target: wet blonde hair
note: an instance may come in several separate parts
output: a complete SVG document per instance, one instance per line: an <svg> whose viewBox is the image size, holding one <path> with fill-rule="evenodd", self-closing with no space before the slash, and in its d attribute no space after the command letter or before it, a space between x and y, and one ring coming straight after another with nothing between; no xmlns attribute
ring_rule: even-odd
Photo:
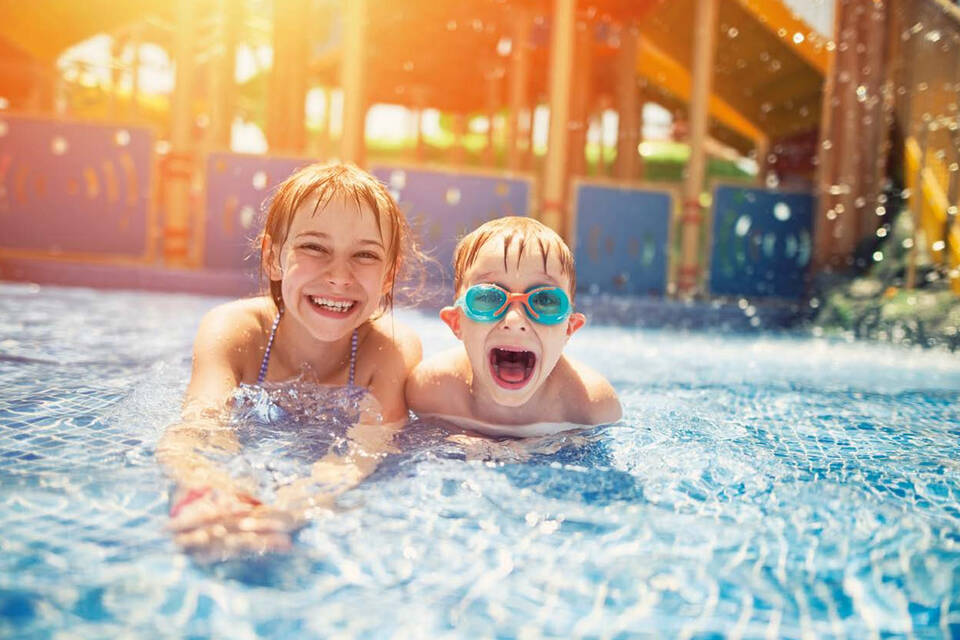
<svg viewBox="0 0 960 640"><path fill-rule="evenodd" d="M485 223L461 239L455 249L453 262L455 295L459 296L463 285L463 275L475 262L480 249L488 242L502 239L504 266L506 270L510 246L517 245L517 264L529 246L535 246L540 251L545 271L551 251L556 252L561 268L561 272L569 278L569 292L572 302L576 289L576 277L574 257L568 246L556 232L534 219L525 217L502 217Z"/></svg>
<svg viewBox="0 0 960 640"><path fill-rule="evenodd" d="M341 198L346 202L355 201L359 212L365 204L373 214L385 246L390 287L381 301L381 310L392 308L397 279L422 255L416 246L405 217L388 191L376 178L352 164L342 163L316 163L297 170L279 185L268 207L262 233L258 237L258 244L261 251L260 265L261 279L269 281L269 292L278 309L282 307L281 281L269 279L267 266L270 257L265 249L265 240L268 235L276 251L285 243L296 213L303 203L316 198L313 215L321 212L332 199ZM383 238L384 221L389 221L389 237Z"/></svg>

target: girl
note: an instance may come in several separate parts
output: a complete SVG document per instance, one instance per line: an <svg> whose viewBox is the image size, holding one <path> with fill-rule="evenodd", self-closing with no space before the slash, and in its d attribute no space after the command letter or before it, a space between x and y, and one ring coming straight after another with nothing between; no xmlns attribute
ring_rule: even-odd
<svg viewBox="0 0 960 640"><path fill-rule="evenodd" d="M269 295L227 303L210 311L202 320L195 340L192 375L186 392L181 423L169 427L158 447L158 457L178 483L172 501L170 525L180 546L222 553L288 548L292 534L312 508L328 506L336 494L369 474L408 415L403 393L406 376L421 359L421 345L416 335L383 313L392 308L395 281L411 258L419 256L410 236L407 222L390 195L374 177L349 164L311 165L294 173L280 185L270 206L261 238L261 272L269 281ZM271 505L262 504L251 481L237 480L204 454L239 451L236 433L227 423L237 387L291 379L303 374L317 384L367 389L362 415L346 436L353 446L345 455L329 454L313 465L310 476L282 486ZM319 495L316 485L337 481L339 489Z"/></svg>

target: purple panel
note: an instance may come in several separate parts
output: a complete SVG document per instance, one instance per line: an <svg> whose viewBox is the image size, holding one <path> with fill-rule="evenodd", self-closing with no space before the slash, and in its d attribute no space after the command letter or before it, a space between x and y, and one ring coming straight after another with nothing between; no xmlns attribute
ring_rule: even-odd
<svg viewBox="0 0 960 640"><path fill-rule="evenodd" d="M258 258L254 242L262 227L264 214L275 187L297 169L311 163L311 159L244 155L225 153L211 153L207 160L206 220L204 232L203 265L208 268L225 269L256 269Z"/></svg>
<svg viewBox="0 0 960 640"><path fill-rule="evenodd" d="M10 258L0 256L0 281L6 280L65 286L77 286L107 289L133 289L229 296L234 297L251 295L259 290L259 284L253 275L231 270L196 270L170 269L142 264L94 264L35 258Z"/></svg>
<svg viewBox="0 0 960 640"><path fill-rule="evenodd" d="M49 119L2 115L0 119L0 247L7 248L70 253L74 252L139 257L145 254L147 247L151 183L152 132L145 128L54 121Z"/></svg>

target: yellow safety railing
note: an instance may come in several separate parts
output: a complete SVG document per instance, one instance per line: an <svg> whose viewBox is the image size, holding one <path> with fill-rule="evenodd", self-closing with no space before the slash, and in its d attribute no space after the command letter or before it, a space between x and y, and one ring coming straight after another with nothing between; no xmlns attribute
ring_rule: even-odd
<svg viewBox="0 0 960 640"><path fill-rule="evenodd" d="M905 144L905 183L911 194L911 211L914 217L915 241L913 251L917 251L917 243L923 242L934 262L948 270L953 290L960 296L960 222L957 217L958 203L948 200L949 182L952 172L944 164L937 149L924 149L922 143L914 137L909 137ZM946 125L956 127L956 122Z"/></svg>

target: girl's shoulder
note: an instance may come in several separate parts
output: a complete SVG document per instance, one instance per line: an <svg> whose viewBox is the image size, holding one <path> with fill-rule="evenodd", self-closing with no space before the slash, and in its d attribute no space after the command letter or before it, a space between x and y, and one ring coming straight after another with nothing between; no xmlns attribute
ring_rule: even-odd
<svg viewBox="0 0 960 640"><path fill-rule="evenodd" d="M213 339L228 347L241 346L251 340L263 335L264 331L269 329L276 314L276 309L271 299L265 295L252 298L240 299L221 304L208 311L201 320L198 337Z"/></svg>
<svg viewBox="0 0 960 640"><path fill-rule="evenodd" d="M393 363L402 364L405 369L409 370L422 360L422 347L418 335L411 329L388 314L368 323L368 329L362 337L360 348L362 356L366 354L374 355L373 360L381 364Z"/></svg>

